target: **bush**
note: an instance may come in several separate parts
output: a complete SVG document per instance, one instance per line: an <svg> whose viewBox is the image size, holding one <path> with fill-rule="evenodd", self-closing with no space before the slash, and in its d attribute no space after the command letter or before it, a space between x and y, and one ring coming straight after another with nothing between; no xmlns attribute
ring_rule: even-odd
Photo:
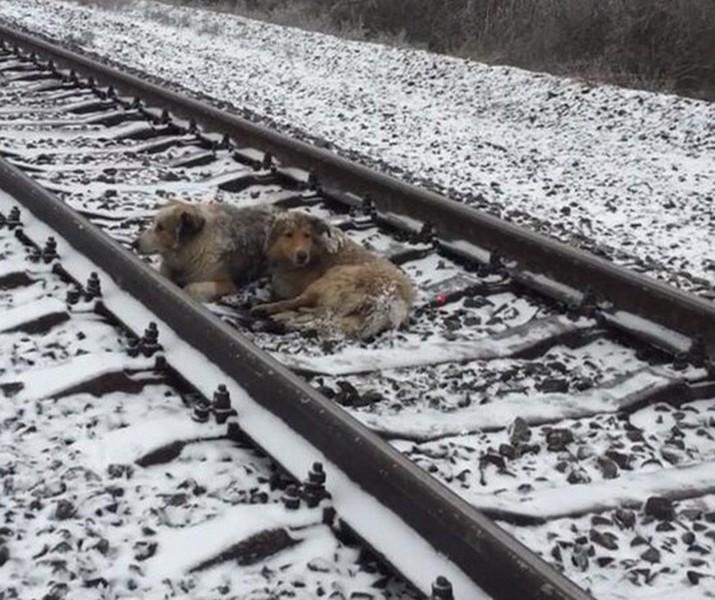
<svg viewBox="0 0 715 600"><path fill-rule="evenodd" d="M535 69L715 98L715 0L174 0L178 3L206 6L286 25L345 35L352 38L403 42L441 52Z"/></svg>

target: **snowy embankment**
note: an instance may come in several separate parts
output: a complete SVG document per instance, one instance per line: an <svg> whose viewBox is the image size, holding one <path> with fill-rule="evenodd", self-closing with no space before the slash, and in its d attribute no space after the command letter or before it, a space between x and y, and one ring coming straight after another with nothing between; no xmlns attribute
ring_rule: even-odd
<svg viewBox="0 0 715 600"><path fill-rule="evenodd" d="M46 0L0 3L0 17L200 94L204 94L282 130L315 139L341 153L408 180L423 183L471 205L605 255L612 259L707 297L715 297L715 105L701 101L587 83L417 51L342 40L335 37L276 26L229 15L146 2L128 3L114 10Z"/></svg>

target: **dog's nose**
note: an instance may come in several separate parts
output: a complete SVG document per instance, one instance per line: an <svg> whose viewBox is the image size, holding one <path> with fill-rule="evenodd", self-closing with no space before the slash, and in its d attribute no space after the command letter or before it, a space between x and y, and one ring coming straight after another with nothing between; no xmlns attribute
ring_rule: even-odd
<svg viewBox="0 0 715 600"><path fill-rule="evenodd" d="M296 253L296 261L301 265L306 263L308 259L308 255L306 251L302 250L298 250Z"/></svg>

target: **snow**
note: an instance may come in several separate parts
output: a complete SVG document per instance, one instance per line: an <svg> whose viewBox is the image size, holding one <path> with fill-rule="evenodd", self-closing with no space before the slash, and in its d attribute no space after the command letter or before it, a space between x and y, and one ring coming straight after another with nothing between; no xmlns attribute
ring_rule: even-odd
<svg viewBox="0 0 715 600"><path fill-rule="evenodd" d="M0 315L0 332L11 330L51 314L62 313L66 313L66 305L61 301L51 298L46 298L35 301L29 305L27 304L4 310Z"/></svg>
<svg viewBox="0 0 715 600"><path fill-rule="evenodd" d="M712 205L715 168L713 129L715 106L706 102L555 77L418 51L356 42L202 10L173 7L147 1L125 3L115 10L44 0L30 0L1 4L0 16L46 34L217 101L285 131L316 139L341 153L409 180L424 183L468 204L609 256L613 260L680 286L712 297L715 241Z"/></svg>
<svg viewBox="0 0 715 600"><path fill-rule="evenodd" d="M288 367L306 372L336 376L426 365L432 365L469 360L486 360L508 356L520 352L545 339L594 326L594 322L582 318L574 322L563 316L555 316L531 322L521 327L515 327L499 335L467 341L450 341L437 339L410 345L395 344L388 349L362 348L354 347L346 349L337 354L313 358L296 354L275 353L275 357Z"/></svg>
<svg viewBox="0 0 715 600"><path fill-rule="evenodd" d="M67 242L25 209L22 215L24 232L33 239L43 240L51 235L55 237L63 266L79 280L85 280L90 272L96 271L102 283L102 301L121 321L141 330L150 321L156 321L165 357L173 367L184 373L205 396L211 397L218 383L225 383L232 399L232 405L238 412L242 429L255 439L261 440L263 448L299 479L303 479L314 461L322 462L329 479L327 486L338 514L343 515L358 534L366 539L375 540L381 551L402 572L427 594L437 575L443 575L450 580L457 596L479 599L488 597L455 565L432 547L394 513L387 509L348 478L320 452L292 431L290 427L256 402L234 381L190 346L174 331L118 286L112 277L75 251ZM15 202L5 193L0 190L0 212L7 214ZM129 565L117 563L113 568L120 570ZM409 554L404 551L405 547L411 548Z"/></svg>
<svg viewBox="0 0 715 600"><path fill-rule="evenodd" d="M360 413L359 417L367 425L389 438L404 439L435 439L472 432L505 429L518 416L530 424L539 424L622 410L642 397L672 383L671 379L650 369L643 370L605 383L599 387L580 393L554 394L537 394L507 393L496 402L471 405L457 412L444 412L419 406L406 408L397 414L380 414Z"/></svg>

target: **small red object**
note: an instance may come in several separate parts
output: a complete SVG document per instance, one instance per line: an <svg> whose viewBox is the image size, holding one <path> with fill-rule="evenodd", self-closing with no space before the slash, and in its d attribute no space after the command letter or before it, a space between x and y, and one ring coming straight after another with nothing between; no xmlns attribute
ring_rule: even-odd
<svg viewBox="0 0 715 600"><path fill-rule="evenodd" d="M436 298L435 298L437 305L443 305L447 303L447 295L445 294L439 293L441 294L437 294Z"/></svg>

